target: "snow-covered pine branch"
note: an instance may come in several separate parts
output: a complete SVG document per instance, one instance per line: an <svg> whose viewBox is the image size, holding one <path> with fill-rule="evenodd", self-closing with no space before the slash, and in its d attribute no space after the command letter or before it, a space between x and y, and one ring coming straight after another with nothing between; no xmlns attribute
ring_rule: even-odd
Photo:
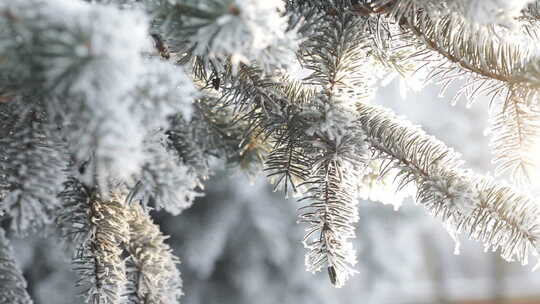
<svg viewBox="0 0 540 304"><path fill-rule="evenodd" d="M128 186L132 188L132 193L145 205L151 205L157 209L164 209L171 213L176 215L189 206L198 195L196 189L201 187L200 176L179 158L173 147L171 147L164 130L179 127L188 132L196 127L195 120L193 101L199 94L191 81L181 67L177 67L157 59L146 60L145 65L148 70L138 79L135 89L129 93L131 112L142 120L138 123L145 128L145 136L143 142L143 161L141 166L131 178L126 179ZM174 125L177 120L189 122L181 126ZM178 119L168 119L173 116Z"/></svg>
<svg viewBox="0 0 540 304"><path fill-rule="evenodd" d="M89 188L74 178L70 178L65 184L65 190L60 194L65 212L56 220L66 239L76 246L73 259L74 267L80 277L77 284L81 289L81 294L87 303L99 304L114 303L175 303L182 294L182 282L177 267L178 261L165 242L166 238L137 201L127 204L125 195L118 193L111 193L108 198L103 198L96 189Z"/></svg>
<svg viewBox="0 0 540 304"><path fill-rule="evenodd" d="M191 205L196 197L202 195L197 191L202 188L201 177L190 167L182 163L182 159L177 154L174 150L168 151L167 146L167 140L164 136L158 135L154 135L145 142L147 151L147 159L143 166L137 180L131 189L131 193L130 200L140 200L143 205L159 210L163 209L172 214L177 215L183 210Z"/></svg>
<svg viewBox="0 0 540 304"><path fill-rule="evenodd" d="M70 178L65 185L65 190L60 194L65 212L61 214L57 221L66 238L74 240L77 246L73 258L74 269L80 277L77 285L80 289L81 295L86 303L97 304L111 304L122 303L126 293L127 284L126 267L123 255L123 245L129 242L129 216L119 195L114 194L108 199L102 198L95 188L89 188L74 178Z"/></svg>
<svg viewBox="0 0 540 304"><path fill-rule="evenodd" d="M355 236L352 224L358 220L356 205L356 185L361 163L358 155L363 155L362 146L356 145L363 142L361 135L356 132L347 111L347 105L339 102L350 84L345 81L349 71L342 71L334 63L350 54L356 46L349 40L341 40L346 44L334 59L331 54L327 59L328 69L334 73L320 73L312 78L320 80L320 85L326 88L320 94L302 93L298 94L294 88L281 85L270 78L265 78L257 68L242 67L233 83L232 90L224 94L223 101L241 111L239 116L251 122L248 131L271 138L273 145L265 168L276 183L276 187L283 185L285 192L289 189L296 191L296 183L304 181L300 186L307 189L303 199L309 203L301 212L299 221L309 224L304 243L309 252L306 257L306 265L310 271L319 271L325 266L333 284L340 288L355 271L350 267L357 261L349 239ZM296 104L287 101L288 96L300 103ZM343 18L344 22L348 22L352 19ZM338 32L336 40L342 39ZM330 44L336 41L331 39Z"/></svg>
<svg viewBox="0 0 540 304"><path fill-rule="evenodd" d="M329 91L324 91L315 96L310 91L302 92L294 88L294 84L287 86L270 78L265 78L257 68L243 66L238 72L229 92L223 95L223 102L237 108L238 116L249 122L246 132L258 134L271 141L272 145L265 166L269 176L274 182L276 189L282 187L286 191L291 190L296 192L300 187L304 193L301 201L305 201L309 204L302 209L298 221L309 224L304 243L309 252L306 257L306 265L310 271L320 271L323 267L327 268L333 284L340 287L355 272L350 266L355 264L355 255L349 239L354 237L354 229L352 225L358 218L356 206L356 184L361 164L360 156L366 153L361 144L363 140L349 114L350 109Z"/></svg>
<svg viewBox="0 0 540 304"><path fill-rule="evenodd" d="M33 302L26 290L27 284L22 274L16 264L12 248L5 234L4 230L0 228L0 303L27 304L32 304Z"/></svg>
<svg viewBox="0 0 540 304"><path fill-rule="evenodd" d="M308 224L307 232L304 241L305 247L310 250L306 257L306 265L308 270L315 272L326 266L331 282L337 287L342 287L347 280L356 272L352 267L356 262L356 254L349 239L355 238L354 223L358 221L357 198L357 184L361 170L358 155L363 155L362 146L355 146L355 144L364 140L355 132L350 132L332 137L328 137L328 133L319 131L320 132L312 144L318 148L318 155L314 156L311 177L302 185L307 188L306 192L299 201L307 200L310 204L300 209L299 221Z"/></svg>
<svg viewBox="0 0 540 304"><path fill-rule="evenodd" d="M528 8L529 5L537 0L513 0L509 1L501 0L446 0L442 1L424 0L419 1L413 0L417 2L421 5L429 5L433 8L437 8L437 10L431 10L433 15L443 12L443 13L456 12L463 15L469 23L484 25L488 24L495 25L500 25L506 27L512 27L517 25L516 21L521 15L523 10Z"/></svg>
<svg viewBox="0 0 540 304"><path fill-rule="evenodd" d="M499 0L313 0L309 1L195 0L24 0L0 2L0 207L13 232L20 235L42 229L55 218L66 239L78 246L74 258L86 303L174 303L183 292L176 259L147 212L162 209L176 215L190 206L203 189L202 182L211 172L213 159L259 173L262 163L274 186L299 195L304 205L297 220L308 225L305 240L307 270L327 270L332 283L340 288L355 271L356 255L350 240L355 237L354 224L358 221L357 198L379 178L386 188L391 176L395 181L390 189L415 189L416 201L440 218L452 233L462 232L484 243L487 249L500 249L503 258L527 263L529 253L538 254L540 206L511 186L463 169L459 155L420 129L382 109L369 104L381 80L393 70L406 78L417 68L428 72L427 78L443 84L443 90L457 78L468 77L461 91L472 101L482 94L500 97L492 103L492 136L498 171L512 170L514 181L521 181L537 167L536 148L540 134L538 103L540 88L538 45L538 3L526 0L505 1ZM27 304L22 279L11 261L3 263L7 241L0 231L0 265L10 269L7 282Z"/></svg>
<svg viewBox="0 0 540 304"><path fill-rule="evenodd" d="M15 101L0 104L0 213L5 212L10 219L9 229L20 236L35 232L41 231L54 220L60 205L56 196L63 188L62 184L65 180L68 156L64 145L60 138L47 128L48 118L40 102L33 108L25 108Z"/></svg>
<svg viewBox="0 0 540 304"><path fill-rule="evenodd" d="M298 39L295 29L289 28L288 18L285 14L284 2L277 0L256 1L252 0L217 1L207 0L202 1L182 0L144 0L144 6L154 19L154 26L156 30L165 34L165 39L173 51L188 57L195 56L201 58L204 66L221 70L230 59L234 66L241 62L255 61L268 68L285 64L291 62L298 44Z"/></svg>
<svg viewBox="0 0 540 304"><path fill-rule="evenodd" d="M96 159L96 163L102 173L111 170L114 175L125 176L134 171L140 157L141 136L135 120L125 119L124 113L128 112L129 104L121 100L134 85L142 71L141 52L148 46L144 15L128 12L123 12L110 8L73 1L57 0L51 1L33 0L3 2L0 6L0 18L1 34L0 52L5 59L0 62L2 85L0 90L10 95L34 95L43 101L54 120L61 118L62 129L70 142L68 146L78 160L87 160L92 154Z"/></svg>
<svg viewBox="0 0 540 304"><path fill-rule="evenodd" d="M527 96L528 91L518 88L511 88L507 91L508 96L501 100L494 100L491 106L491 118L489 131L491 140L490 142L494 156L493 162L496 166L495 171L495 175L500 174L505 171L509 171L511 178L519 184L526 185L535 180L536 176L537 163L539 159L537 155L538 151L537 145L540 143L540 113L539 104L536 97ZM528 100L528 98L532 98L535 100Z"/></svg>
<svg viewBox="0 0 540 304"><path fill-rule="evenodd" d="M192 112L190 104L196 95L194 87L181 68L143 57L151 48L146 17L142 14L131 11L121 11L115 8L62 0L47 1L41 0L26 0L4 3L0 7L1 42L0 52L5 59L0 62L1 70L0 74L2 95L11 96L30 95L34 97L19 102L30 108L36 105L35 99L41 100L52 123L47 127L58 132L58 127L67 141L67 148L78 162L91 161L90 169L86 172L88 183L98 182L102 188L106 188L110 179L127 179L138 172L145 161L144 138L159 127L167 127L167 115L180 112L188 119Z"/></svg>
<svg viewBox="0 0 540 304"><path fill-rule="evenodd" d="M419 49L410 55L422 69L429 71L427 80L434 80L442 85L441 93L455 81L467 75L466 82L455 95L454 101L464 94L472 104L479 96L487 95L494 99L505 99L501 102L497 101L492 104L494 108L491 112L498 115L491 120L498 123L491 126L493 152L498 174L509 171L514 181L528 185L538 169L538 160L530 160L530 147L538 144L539 129L533 125L523 121L517 113L506 113L518 107L523 113L534 113L540 90L538 63L538 47L533 42L540 28L538 22L518 21L521 11L529 1L459 1L441 2L409 0L397 1L390 17L407 31L404 35L397 35L398 40L411 35L410 42ZM509 29L500 25L498 20L513 20L519 29ZM502 124L514 126L511 133ZM475 17L467 18L472 13ZM476 23L470 23L472 18ZM509 110L508 104L513 104ZM532 136L522 136L528 133ZM508 10L511 5L514 9Z"/></svg>
<svg viewBox="0 0 540 304"><path fill-rule="evenodd" d="M399 170L398 181L401 187L412 183L416 188L416 201L424 206L433 214L448 224L448 227L459 233L464 231L470 238L482 241L487 249L500 250L502 257L509 261L519 261L526 264L530 253L536 255L539 249L540 227L540 208L537 203L511 186L495 182L491 178L478 175L462 168L462 161L459 155L441 142L426 134L422 130L399 118L390 112L379 107L359 103L358 108L359 121L367 137L367 141L376 155L383 160L390 162L391 166Z"/></svg>
<svg viewBox="0 0 540 304"><path fill-rule="evenodd" d="M508 260L517 260L526 263L529 252L537 252L538 226L540 211L528 197L507 185L494 182L491 178L480 176L462 168L462 162L459 155L440 142L409 123L380 108L361 103L358 106L358 116L336 115L334 122L327 125L343 130L343 123L349 120L352 125L364 131L367 138L367 142L377 158L381 159L384 171L391 169L396 173L396 189L401 190L412 185L416 189L417 201L425 206L435 215L440 217L455 232L464 232L471 238L482 241L486 247L493 250L500 249L503 257ZM301 221L312 224L307 236L320 235L325 237L327 233L321 233L326 228L324 218L325 210L332 210L335 201L341 204L354 192L341 192L340 183L347 183L346 174L339 179L327 173L324 178L317 179L316 169L310 183L311 172L306 175L308 188L306 197L314 200L305 214L301 215ZM274 100L288 100L284 92L290 92L291 102L282 105L282 109L294 114L294 123L288 126L310 126L305 117L315 118L314 113L325 113L324 107L315 108L307 104L295 103L294 96L313 96L308 93L294 93L290 90L276 89L272 90L271 80L267 79L257 93L252 90L248 97L261 100L269 96L274 96ZM308 261L310 269L319 269L325 262L322 238L315 238ZM257 115L257 126L272 126L278 121L287 122L288 113L276 109L266 115ZM299 172L310 172L309 168L322 168L314 165L318 154L310 154L310 150L303 146L301 151L306 155L314 155L307 159L306 167ZM287 142L279 137L284 131L268 128L269 135L278 136L274 149L282 149ZM341 227L346 227L346 222L354 219L354 213L341 213L352 206L345 204L337 214L338 219L345 215L345 222L340 222ZM337 162L348 153L350 142L342 151L335 149L328 154ZM324 161L324 132L320 133L310 133L321 140L321 144L317 146L320 159ZM267 165L275 172L287 172L286 167L280 167L287 162L277 162L271 157L272 162ZM324 204L325 182L332 183L335 188L326 202L330 203L330 209ZM342 273L330 271L332 277L347 278L350 268L341 267ZM256 83L262 80L254 75L252 70L240 70L239 75L249 73ZM344 250L342 256L351 257L348 247L339 247ZM353 145L362 145L362 137L352 140ZM339 109L339 104L334 100L328 103ZM266 99L268 108L274 108L268 105L272 99ZM352 231L340 235L346 238ZM333 167L322 166L332 172ZM354 152L354 155L362 155L362 152ZM341 239L340 245L347 244ZM329 119L333 115L323 115ZM317 186L317 181L324 182ZM303 140L310 139L304 135ZM331 200L337 195L339 199ZM518 213L510 212L518 209ZM293 187L297 188L292 179Z"/></svg>
<svg viewBox="0 0 540 304"><path fill-rule="evenodd" d="M308 180L302 185L307 188L300 201L308 200L309 205L301 208L299 221L308 224L304 245L309 251L306 257L307 269L314 272L326 267L331 281L336 287L341 287L356 272L352 267L356 262L356 253L350 241L355 235L354 223L358 221L357 198L357 185L363 166L362 157L365 153L366 147L362 145L364 136L353 122L348 102L352 99L368 100L371 96L375 77L370 77L362 73L357 73L367 57L364 46L366 38L362 28L362 19L337 7L335 14L325 14L319 19L316 28L321 30L305 42L300 56L303 60L303 66L312 73L305 79L306 83L320 90L317 94L310 96L311 101L299 106L306 122L302 146L305 154L310 157Z"/></svg>
<svg viewBox="0 0 540 304"><path fill-rule="evenodd" d="M178 260L172 253L170 247L164 242L168 237L163 235L156 224L154 224L149 215L143 211L140 205L134 204L127 208L129 218L128 222L130 231L129 238L129 242L126 247L127 251L130 255L126 262L127 277L129 282L128 288L128 292L131 303L143 303L170 304L177 303L182 294L182 281L180 277L180 273L177 268Z"/></svg>

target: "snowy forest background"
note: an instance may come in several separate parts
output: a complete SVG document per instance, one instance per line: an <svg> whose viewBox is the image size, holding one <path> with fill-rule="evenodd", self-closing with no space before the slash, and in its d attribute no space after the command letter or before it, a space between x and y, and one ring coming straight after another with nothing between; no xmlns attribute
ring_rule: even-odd
<svg viewBox="0 0 540 304"><path fill-rule="evenodd" d="M314 276L305 270L301 238L304 230L296 223L296 210L299 205L293 199L286 201L280 193L273 193L264 176L246 176L245 172L220 170L205 184L205 196L198 198L192 207L176 217L163 212L154 213L154 218L168 236L175 255L183 257L180 267L184 284L183 304L250 304L255 299L260 303L334 304L371 303L405 304L410 303L460 303L467 300L486 300L495 303L512 303L511 299L522 298L533 299L539 296L540 272L531 272L531 266L524 267L517 263L507 263L494 253L484 253L481 244L461 238L460 255L453 255L455 243L436 219L426 216L422 207L407 199L399 212L394 212L392 206L364 200L360 204L361 219L357 225L358 274L344 288L336 289L330 285L324 273ZM482 174L491 170L488 141L480 126L485 126L487 121L486 102L479 102L467 109L463 100L453 107L447 100L454 95L451 90L442 98L436 85L418 92L407 91L398 79L378 91L375 102L391 107L462 153L469 166ZM69 288L77 277L71 270L70 257L60 245L38 237L13 241L17 258L21 265L35 303L76 304L78 297L75 289Z"/></svg>

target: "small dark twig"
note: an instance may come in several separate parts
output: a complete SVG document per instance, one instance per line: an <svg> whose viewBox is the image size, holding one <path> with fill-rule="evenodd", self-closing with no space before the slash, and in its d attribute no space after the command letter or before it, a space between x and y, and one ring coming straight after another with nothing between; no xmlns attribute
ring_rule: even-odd
<svg viewBox="0 0 540 304"><path fill-rule="evenodd" d="M161 57L168 60L169 58L170 60L170 53L168 48L161 36L161 35L154 33L150 35L154 40L156 49L157 49Z"/></svg>

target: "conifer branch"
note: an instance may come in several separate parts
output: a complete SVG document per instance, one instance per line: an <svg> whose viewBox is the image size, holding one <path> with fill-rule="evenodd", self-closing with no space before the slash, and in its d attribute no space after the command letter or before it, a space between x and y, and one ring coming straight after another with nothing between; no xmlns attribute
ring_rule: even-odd
<svg viewBox="0 0 540 304"><path fill-rule="evenodd" d="M166 237L160 231L158 226L153 223L149 215L145 213L139 205L135 204L128 207L129 223L129 243L126 247L127 251L130 255L126 262L127 274L130 285L128 291L132 300L130 303L140 303L167 304L178 303L178 299L182 294L182 281L180 277L180 273L177 268L178 260L172 253L170 247L165 243Z"/></svg>
<svg viewBox="0 0 540 304"><path fill-rule="evenodd" d="M540 248L540 206L511 186L466 170L458 153L392 113L368 104L382 78L393 69L406 77L415 69L430 71L427 78L442 83L444 91L456 78L468 77L456 98L464 94L472 101L482 94L492 95L492 143L498 172L510 170L515 181L527 180L539 160L535 154L540 135L540 60L536 46L529 42L540 37L538 3L527 0L377 0L226 0L98 0L85 2L115 4L125 9L61 0L0 1L0 208L17 234L44 227L54 216L66 239L77 244L74 261L85 302L95 304L146 303L175 303L183 292L176 259L148 213L150 209L163 209L175 215L190 207L210 173L214 157L249 170L264 162L264 169L276 189L297 193L304 205L299 211L298 221L307 225L304 245L308 250L305 260L308 271L327 270L331 283L340 288L355 272L356 255L351 242L358 217L357 196L371 197L370 188L376 179L405 195L414 189L416 201L441 220L449 230L483 242L486 249L499 250L504 259L524 262ZM21 273L16 269L4 233L0 229L0 269L0 303L15 299L30 304ZM144 8L153 20L151 26L135 7ZM91 169L80 168L78 176L71 167L84 161ZM150 49L152 37L161 59ZM188 66L197 88L182 68Z"/></svg>
<svg viewBox="0 0 540 304"><path fill-rule="evenodd" d="M305 153L299 144L293 141L283 146L278 146L271 151L265 161L266 168L264 170L270 172L266 175L271 181L274 186L274 191L282 188L285 194L291 192L298 192L297 185L309 179L309 173L308 169L311 165L311 160L305 156Z"/></svg>
<svg viewBox="0 0 540 304"><path fill-rule="evenodd" d="M510 187L496 183L487 178L475 175L461 168L461 161L458 155L439 142L426 135L421 131L399 121L383 112L377 113L364 103L360 107L368 107L360 111L359 127L368 137L367 141L384 163L386 168L394 168L397 173L398 190L410 185L416 186L417 200L457 231L466 232L470 238L483 241L488 248L494 249L501 248L501 254L505 259L526 262L529 251L536 252L536 242L538 235L536 224L537 209L531 200ZM324 142L333 131L327 126L343 127L342 123L355 120L350 117L336 114L347 108L336 99L327 100L319 95L302 94L271 83L272 79L261 77L253 70L241 69L235 81L243 81L242 92L251 92L247 95L240 94L240 89L225 101L233 105L241 104L242 112L257 113L248 117L279 145L273 148L282 148L282 155L287 157L288 132L295 127L303 141ZM332 198L321 192L325 185L332 185L335 193L341 193L339 184L332 174L327 174L328 180L317 179L317 169L309 173L315 175L304 185L313 186L307 190L306 198L314 200L300 220L312 224L308 231L307 244L312 250L307 259L310 270L318 270L333 254L327 250L332 247L323 245L328 236L335 238L329 231L334 231L325 226L325 214L340 214L341 218L352 219L351 214L328 212L323 202L331 202ZM303 150L311 165L306 168L316 168L317 159L326 159L324 145L316 145L320 150ZM331 280L339 284L352 273L331 265L328 269ZM295 101L303 100L294 96L312 96L304 103ZM286 157L274 167L279 172L278 167L288 163ZM340 246L342 256L350 256L345 254L350 247ZM509 211L526 209L517 216ZM353 145L363 141L354 136ZM339 245L348 244L339 238ZM334 121L326 126L327 119ZM349 206L344 199L339 202ZM243 78L244 73L249 73L249 77ZM354 165L363 163L354 160ZM328 172L334 172L327 165ZM336 115L335 121L329 117ZM284 92L293 92L289 96ZM348 209L343 207L340 212ZM295 117L294 123L290 117ZM252 111L253 108L262 110Z"/></svg>
<svg viewBox="0 0 540 304"><path fill-rule="evenodd" d="M41 105L27 108L22 100L15 100L7 104L0 104L0 210L6 212L10 219L10 230L20 236L42 230L53 221L59 205L56 195L62 190L62 184L66 178L67 154L64 150L65 146L48 128L48 118Z"/></svg>
<svg viewBox="0 0 540 304"><path fill-rule="evenodd" d="M465 232L469 238L484 242L486 248L494 250L500 249L502 257L509 261L517 260L525 264L528 260L528 253L538 254L538 241L540 237L540 209L534 201L509 186L494 182L490 178L479 176L461 168L462 162L458 155L439 141L427 135L419 129L397 118L388 111L364 104L358 104L359 121L366 134L368 143L380 158L389 160L400 172L398 181L401 185L412 184L417 188L416 201L427 208L431 213L440 218L457 232Z"/></svg>
<svg viewBox="0 0 540 304"><path fill-rule="evenodd" d="M224 94L223 102L237 108L238 115L248 121L251 126L248 131L259 133L273 143L272 148L265 164L269 176L274 182L275 190L281 186L285 189L296 191L298 186L306 189L302 199L312 203L300 210L299 222L309 224L304 242L309 251L306 257L306 265L310 271L316 272L326 267L332 283L339 288L356 272L351 267L356 261L350 238L354 237L354 229L352 225L358 218L356 207L356 182L360 163L359 157L362 153L362 147L355 144L361 141L361 136L355 132L343 104L337 99L324 94L315 95L309 90L304 91L292 84L284 85L261 75L258 69L245 66L239 70L231 90Z"/></svg>
<svg viewBox="0 0 540 304"><path fill-rule="evenodd" d="M164 136L157 135L150 138L146 141L146 146L148 150L148 159L142 167L137 183L133 186L130 198L130 203L134 200L141 201L142 205L155 208L157 210L163 209L174 215L178 215L185 209L191 206L195 198L202 195L198 190L203 188L201 181L202 176L198 176L193 168L185 165L174 150L170 151L167 148L167 141Z"/></svg>
<svg viewBox="0 0 540 304"><path fill-rule="evenodd" d="M307 200L310 204L300 209L299 222L308 224L304 245L309 250L306 256L306 265L309 271L318 272L325 266L333 286L340 287L356 272L352 267L356 262L355 253L349 240L355 236L353 224L358 220L356 193L358 176L361 165L360 155L364 153L362 149L362 136L356 132L347 111L346 97L367 97L362 88L373 88L364 82L367 76L357 73L366 55L362 45L366 38L362 32L357 30L362 21L356 16L338 9L336 14L323 15L319 20L320 34L309 39L300 55L306 68L312 72L306 81L315 88L312 92L303 89L301 85L286 79L277 80L262 74L258 68L242 66L234 80L231 90L224 94L223 99L226 104L233 106L239 115L250 122L250 132L260 132L273 143L272 149L265 164L276 189L282 186L284 190L297 190L296 183L304 181L300 186L305 192L300 200Z"/></svg>
<svg viewBox="0 0 540 304"><path fill-rule="evenodd" d="M298 56L304 69L310 70L311 74L303 80L307 84L316 85L326 88L336 97L340 96L360 100L372 99L378 75L374 75L374 71L367 71L361 68L371 60L368 54L369 47L372 41L366 26L367 18L358 16L345 9L345 3L338 2L334 4L327 3L327 9L331 9L336 12L332 14L324 14L316 20L317 24L312 26L315 34L304 42Z"/></svg>
<svg viewBox="0 0 540 304"><path fill-rule="evenodd" d="M398 21L400 25L408 29L424 43L427 49L438 53L449 61L466 70L485 78L497 80L509 84L519 84L529 87L538 87L540 83L534 76L525 74L525 65L534 54L527 47L509 42L508 33L503 33L499 36L495 35L496 29L491 26L473 26L467 23L462 16L454 14L447 14L434 19L425 8L417 5L415 1L400 1L393 14L393 18Z"/></svg>
<svg viewBox="0 0 540 304"><path fill-rule="evenodd" d="M313 72L306 81L317 88L313 93L292 82L281 78L281 82L261 74L257 68L243 66L235 77L232 89L223 95L224 103L234 106L239 115L249 121L251 132L260 132L274 144L266 163L266 169L274 181L276 190L281 184L285 190L297 190L295 183L304 180L300 187L306 188L302 200L309 200L309 205L300 210L299 222L308 224L304 244L309 251L305 258L308 270L315 272L326 266L331 282L337 287L341 287L355 272L352 267L356 262L355 254L349 239L355 237L353 223L359 219L356 207L356 185L361 163L359 155L363 155L361 134L357 133L347 113L346 96L363 96L356 93L357 87L363 86L364 75L356 74L365 55L361 42L366 38L356 30L361 20L349 13L344 12L321 17L321 33L305 43L306 48L302 55L306 68Z"/></svg>
<svg viewBox="0 0 540 304"><path fill-rule="evenodd" d="M307 188L306 194L298 201L309 200L310 204L300 209L299 222L310 224L303 242L309 251L306 257L306 265L308 270L313 272L320 271L322 267L326 266L332 284L341 288L349 278L357 272L352 267L356 262L356 254L349 239L356 237L353 224L358 221L358 214L356 198L358 175L357 163L351 157L347 141L339 142L334 146L335 142L330 141L322 144L321 154L316 160L311 178L305 183Z"/></svg>
<svg viewBox="0 0 540 304"><path fill-rule="evenodd" d="M299 108L300 116L304 116L305 121L303 129L303 152L310 157L309 176L304 185L307 189L300 201L307 200L311 203L300 210L299 222L308 224L304 245L309 251L306 257L306 265L308 270L315 272L326 266L331 283L339 288L356 272L352 267L356 262L356 254L349 239L355 237L354 223L358 221L357 198L357 184L361 173L365 151L362 132L358 132L348 111L348 100L353 99L365 100L370 97L369 89L373 88L373 78L361 73L361 65L366 62L367 54L365 50L368 39L363 31L363 19L343 9L342 4L335 2L335 14L325 14L319 22L320 35L315 35L306 41L304 51L299 54L304 62L304 67L313 73L304 81L315 86L321 90L309 98L307 102L295 105ZM285 96L290 97L294 90L284 90ZM311 96L308 94L293 94L292 96Z"/></svg>
<svg viewBox="0 0 540 304"><path fill-rule="evenodd" d="M88 188L72 177L66 184L66 190L59 196L63 199L65 212L58 219L58 223L68 238L79 242L73 261L75 269L79 276L77 286L81 288L81 294L87 303L96 304L117 304L124 300L127 285L127 281L123 251L123 246L129 242L129 234L128 215L124 207L124 203L118 195L112 194L110 199L103 199L96 189Z"/></svg>
<svg viewBox="0 0 540 304"><path fill-rule="evenodd" d="M126 96L134 86L143 69L141 53L148 43L143 19L138 13L122 11L102 6L76 2L67 5L62 1L25 0L0 3L0 41L0 67L1 91L5 90L20 95L38 96L44 103L47 114L63 126L62 131L68 142L67 146L74 157L79 161L87 160L92 154L97 160L96 165L103 171L113 171L111 175L126 176L133 172L140 157L141 132L136 120L124 120L124 114L130 111ZM124 35L128 30L131 34L129 38ZM111 150L123 156L115 156Z"/></svg>
<svg viewBox="0 0 540 304"><path fill-rule="evenodd" d="M211 173L210 162L215 159L222 159L228 164L242 167L248 171L258 168L262 162L267 152L267 143L263 142L257 134L249 132L251 124L250 118L239 119L235 110L224 105L225 100L217 98L214 94L203 90L206 96L199 98L194 104L194 114L191 120L187 120L179 115L170 116L170 128L166 131L167 137L166 146L177 155L183 165L201 180L207 179Z"/></svg>
<svg viewBox="0 0 540 304"><path fill-rule="evenodd" d="M513 89L511 88L508 93L509 95L505 100L493 102L491 110L492 112L490 131L492 149L494 154L495 174L500 174L503 172L509 171L513 180L520 185L529 185L536 176L535 172L538 168L538 164L539 158L535 155L539 152L537 145L540 141L540 112L538 108L538 104L532 101L527 101L530 97L527 90Z"/></svg>
<svg viewBox="0 0 540 304"><path fill-rule="evenodd" d="M33 302L26 290L27 284L20 270L16 264L13 251L9 242L5 235L4 229L0 228L0 304L32 304Z"/></svg>
<svg viewBox="0 0 540 304"><path fill-rule="evenodd" d="M144 4L147 10L154 18L154 24L157 32L163 33L173 52L178 53L186 61L193 57L198 57L204 67L213 67L223 71L230 62L235 69L241 62L255 61L267 68L278 66L287 62L287 58L291 60L298 45L298 39L295 29L288 28L289 23L282 1L269 0L263 5L255 4L249 1L236 0L232 1L202 1L198 4L183 0L174 2L163 0L144 0ZM264 31L266 35L259 35L260 31Z"/></svg>
<svg viewBox="0 0 540 304"><path fill-rule="evenodd" d="M454 100L465 94L471 103L481 95L491 95L493 104L502 104L495 99L504 99L504 107L497 106L492 112L497 116L490 119L500 122L492 125L492 133L500 135L492 139L494 163L505 164L497 167L498 175L510 169L512 178L519 183L527 182L538 166L524 155L535 152L525 150L533 148L540 133L533 123L523 122L523 115L519 116L515 113L504 113L505 110L525 109L537 106L540 87L537 64L538 59L535 49L522 42L517 43L511 35L520 35L526 41L532 39L526 35L503 29L494 24L482 25L475 25L468 22L459 10L442 11L441 16L437 16L425 5L418 1L411 1L400 1L393 12L393 17L416 38L420 50L411 56L420 62L424 62L424 68L430 68L428 79L433 79L441 83L443 92L454 80L467 76L466 82L457 93ZM512 125L517 132L505 132L505 125ZM537 29L536 25L526 27L529 35ZM514 144L508 146L507 140ZM512 108L506 107L512 103ZM517 171L510 168L518 168Z"/></svg>

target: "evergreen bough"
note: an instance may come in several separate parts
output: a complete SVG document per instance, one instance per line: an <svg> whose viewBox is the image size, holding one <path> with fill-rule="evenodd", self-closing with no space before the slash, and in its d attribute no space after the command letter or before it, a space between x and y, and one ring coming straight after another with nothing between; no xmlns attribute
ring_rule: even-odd
<svg viewBox="0 0 540 304"><path fill-rule="evenodd" d="M0 210L7 233L22 236L45 229L62 231L63 239L74 248L73 263L80 277L78 284L87 303L176 303L183 292L176 259L150 216L150 210L159 209L178 215L204 192L203 185L217 159L252 173L265 172L276 189L300 197L299 222L305 224L306 269L315 272L325 269L333 285L340 288L355 272L356 254L350 240L355 237L354 223L359 219L357 203L363 192L392 182L397 192L413 192L416 202L442 221L452 234L462 233L501 253L506 260L527 263L530 254L537 255L540 248L540 209L526 189L538 178L540 125L540 63L538 39L540 12L537 1L451 0L122 0L22 0L0 2ZM485 95L490 96L490 131L496 175L509 176L510 182L467 170L459 154L418 127L371 102L383 79L392 75L441 84L442 92L457 79L465 79L455 99L465 95L470 103ZM0 303L31 303L4 232L0 229Z"/></svg>

